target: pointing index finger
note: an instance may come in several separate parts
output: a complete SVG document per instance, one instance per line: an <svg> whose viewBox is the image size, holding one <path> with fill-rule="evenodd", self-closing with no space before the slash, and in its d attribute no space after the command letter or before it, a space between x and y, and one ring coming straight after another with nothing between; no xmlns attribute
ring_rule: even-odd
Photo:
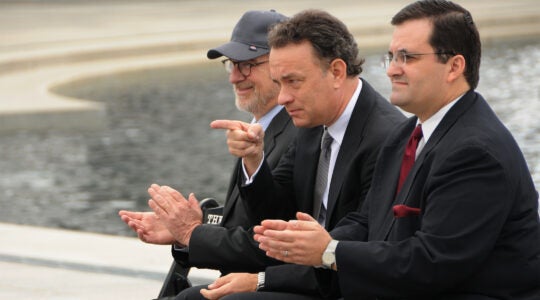
<svg viewBox="0 0 540 300"><path fill-rule="evenodd" d="M210 123L210 127L214 129L218 129L237 130L244 130L246 129L248 124L240 121L232 120L215 120Z"/></svg>

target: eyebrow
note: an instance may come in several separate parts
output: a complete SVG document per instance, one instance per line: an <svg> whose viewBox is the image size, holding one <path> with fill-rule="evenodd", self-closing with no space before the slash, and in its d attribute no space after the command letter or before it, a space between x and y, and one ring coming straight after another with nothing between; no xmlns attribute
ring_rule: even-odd
<svg viewBox="0 0 540 300"><path fill-rule="evenodd" d="M296 73L293 71L288 73L282 75L277 78L272 78L272 80L277 81L283 80L287 80L293 78L301 79L305 77L300 75Z"/></svg>
<svg viewBox="0 0 540 300"><path fill-rule="evenodd" d="M388 50L388 54L392 54L393 55L395 53L409 53L407 49L405 48L400 48L399 50L398 48L396 52L391 52L393 51Z"/></svg>
<svg viewBox="0 0 540 300"><path fill-rule="evenodd" d="M294 75L290 73L288 74L283 75L279 78L282 79L288 79L294 76Z"/></svg>
<svg viewBox="0 0 540 300"><path fill-rule="evenodd" d="M273 78L274 81L286 80L294 76L293 74L289 73L287 74L285 74L280 76L276 78Z"/></svg>

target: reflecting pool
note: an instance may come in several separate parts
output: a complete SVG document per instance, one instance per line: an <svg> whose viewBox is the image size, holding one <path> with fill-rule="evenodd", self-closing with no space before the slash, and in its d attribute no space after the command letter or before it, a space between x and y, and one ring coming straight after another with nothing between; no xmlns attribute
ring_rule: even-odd
<svg viewBox="0 0 540 300"><path fill-rule="evenodd" d="M210 129L208 124L214 119L229 118L249 121L249 115L236 111L232 90L220 62L215 63L154 69L83 80L57 89L60 94L105 102L107 108L106 129L98 132L70 132L46 130L39 132L16 132L2 135L0 170L0 222L7 222L65 228L121 235L132 235L116 215L119 209L146 210L147 187L154 182L175 187L185 194L194 191L199 199L211 196L223 201L234 160L227 151L224 132ZM512 133L522 148L537 187L540 187L540 80L540 42L530 42L516 45L502 44L484 51L479 89ZM390 85L379 63L379 56L367 56L363 76L385 96L389 95Z"/></svg>

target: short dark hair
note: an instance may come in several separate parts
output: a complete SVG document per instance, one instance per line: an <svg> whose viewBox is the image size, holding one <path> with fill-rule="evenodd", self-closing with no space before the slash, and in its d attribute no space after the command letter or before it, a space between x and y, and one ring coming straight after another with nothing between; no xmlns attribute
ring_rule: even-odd
<svg viewBox="0 0 540 300"><path fill-rule="evenodd" d="M436 52L447 53L454 55L460 54L465 58L466 64L464 75L468 83L473 90L477 87L479 79L479 71L481 56L481 43L478 30L469 11L457 4L450 1L440 0L426 0L414 2L405 7L394 16L391 21L391 25L400 25L407 21L428 18L433 25L433 30L429 42ZM442 54L439 58L443 63L447 61L450 56Z"/></svg>
<svg viewBox="0 0 540 300"><path fill-rule="evenodd" d="M282 48L292 43L299 44L305 41L309 41L315 51L315 55L322 61L329 63L338 58L343 60L347 66L347 76L358 76L362 71L362 66L364 59L358 57L358 49L356 41L343 22L326 12L319 10L312 9L302 11L291 18L275 25L269 33L268 38L268 43L271 48Z"/></svg>

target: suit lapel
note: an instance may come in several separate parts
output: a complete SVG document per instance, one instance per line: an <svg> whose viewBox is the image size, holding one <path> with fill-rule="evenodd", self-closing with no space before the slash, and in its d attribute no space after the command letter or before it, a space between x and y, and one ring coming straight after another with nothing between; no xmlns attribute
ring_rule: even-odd
<svg viewBox="0 0 540 300"><path fill-rule="evenodd" d="M337 200L346 177L350 173L349 169L357 151L360 149L360 144L364 137L364 129L369 118L373 104L374 95L372 95L373 91L371 87L366 81L362 80L363 85L352 113L344 135L343 140L335 164L330 184L327 207L327 213L326 224L328 224L332 216Z"/></svg>
<svg viewBox="0 0 540 300"><path fill-rule="evenodd" d="M409 193L414 183L419 170L422 168L426 157L436 146L440 141L459 119L470 107L474 103L475 97L475 93L471 90L462 97L446 114L436 128L417 158L401 190L392 203L390 207L384 208L387 210L386 217L383 228L385 228L383 237L386 239L392 228L395 221L393 214L392 207L397 204L406 204L410 201L409 197ZM399 157L400 159L395 165L401 166L401 157L403 155L404 145L408 139L408 134L403 134L401 139L399 155L393 157ZM399 168L387 167L392 170L392 177L394 182L393 189L395 191L399 172ZM416 118L414 116L411 121L407 126L407 132L411 133L416 122Z"/></svg>
<svg viewBox="0 0 540 300"><path fill-rule="evenodd" d="M231 211L239 197L239 192L237 182L238 182L239 172L241 172L241 159L237 159L229 185L227 196L224 206L223 211L223 215L222 224L225 224L226 220L229 216Z"/></svg>
<svg viewBox="0 0 540 300"><path fill-rule="evenodd" d="M265 156L269 157L276 145L276 140L279 135L284 131L288 123L287 120L289 118L288 114L285 109L281 109L279 113L274 117L265 132L264 142L264 146Z"/></svg>
<svg viewBox="0 0 540 300"><path fill-rule="evenodd" d="M323 126L319 126L311 129L310 128L311 134L310 133L312 143L306 143L306 145L311 145L311 147L306 147L305 155L303 160L309 162L314 162L302 169L305 173L299 178L303 178L307 179L310 184L307 185L311 187L308 196L306 203L312 203L312 207L309 213L317 219L320 208L322 203L321 200L323 199L316 199L314 191L316 182L318 163L321 151L321 147L320 146L324 129L323 130ZM309 201L309 199L313 199L313 201Z"/></svg>
<svg viewBox="0 0 540 300"><path fill-rule="evenodd" d="M394 221L393 209L392 208L396 203L396 198L403 194L407 180L402 188L400 194L396 195L395 193L397 186L403 153L408 139L416 124L417 117L412 117L395 136L392 143L387 145L382 148L380 157L377 163L376 170L382 170L385 172L376 172L374 175L370 192L377 196L377 204L373 205L378 208L377 212L370 213L370 223L379 225L369 230L373 230L369 239L383 240L386 237L392 226Z"/></svg>

